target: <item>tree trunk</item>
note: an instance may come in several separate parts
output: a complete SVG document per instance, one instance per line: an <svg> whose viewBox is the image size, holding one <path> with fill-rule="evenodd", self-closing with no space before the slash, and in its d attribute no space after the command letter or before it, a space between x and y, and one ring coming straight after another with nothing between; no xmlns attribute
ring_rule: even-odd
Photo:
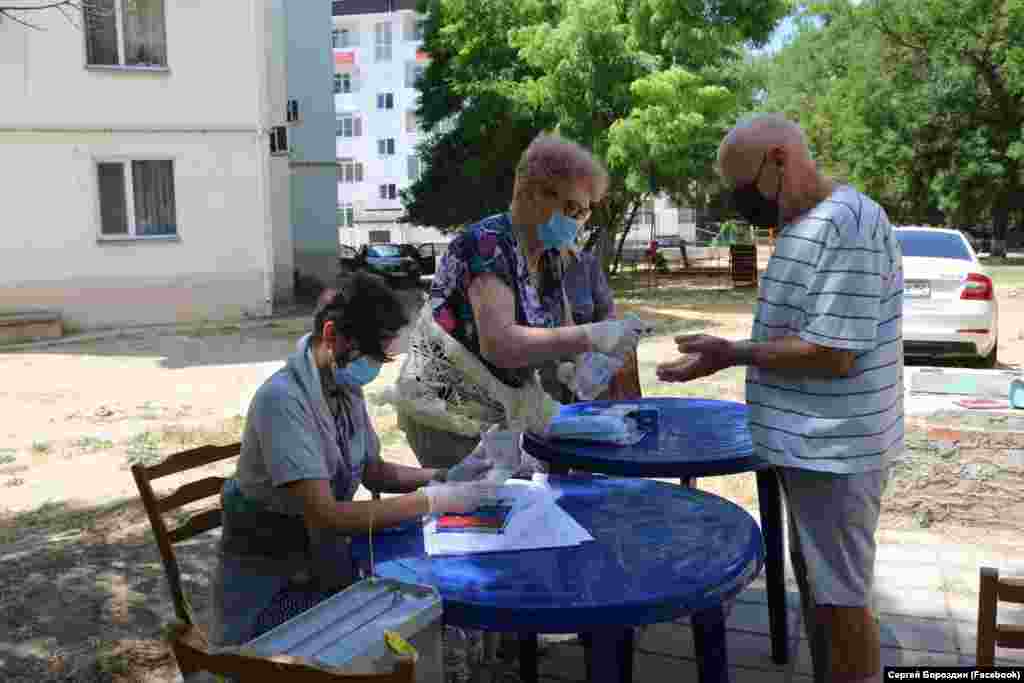
<svg viewBox="0 0 1024 683"><path fill-rule="evenodd" d="M615 254L615 258L611 270L613 274L617 274L620 263L623 247L634 220L637 212L643 201L642 197L634 201L628 217L623 227L623 231Z"/></svg>
<svg viewBox="0 0 1024 683"><path fill-rule="evenodd" d="M993 235L990 256L996 258L1005 258L1007 253L1006 244L1006 238L1009 220L1009 201L1011 201L1011 197L1004 196L999 199L997 204L993 208L992 212L993 228Z"/></svg>

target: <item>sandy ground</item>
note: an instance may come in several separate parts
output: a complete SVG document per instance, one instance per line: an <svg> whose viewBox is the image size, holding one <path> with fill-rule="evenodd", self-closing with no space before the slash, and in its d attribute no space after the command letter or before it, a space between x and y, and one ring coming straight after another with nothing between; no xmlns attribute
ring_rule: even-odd
<svg viewBox="0 0 1024 683"><path fill-rule="evenodd" d="M309 323L303 317L241 327L228 325L170 332L143 331L124 337L0 354L0 486L0 563L5 569L0 585L0 680L171 681L175 667L155 638L171 613L161 566L128 468L132 462L155 462L164 454L202 443L236 441L249 398L262 381L279 367ZM993 523L991 504L974 520L958 501L965 495L1004 496L1009 485L1024 486L1019 471L1006 479L1000 452L965 451L976 484L962 484L963 464L950 457L948 444L933 443L921 432L910 439L916 466L897 473L888 497L901 496L882 522L886 528L932 528L969 542L981 532L990 539L1017 532ZM640 346L640 372L646 395L689 395L742 400L742 371L734 370L687 385L659 385L653 377L656 363L676 357L672 334L703 332L740 339L749 333L753 293L726 290L696 293L681 303L678 288L663 284L653 291L640 287L620 297L620 304L657 323L658 335ZM1024 366L1024 296L1006 296L1001 302L1001 360L1006 367ZM212 538L188 544L178 552L195 607L202 612L213 549ZM388 459L414 464L390 407L374 404L372 410ZM703 480L700 484L753 510L756 506L752 475ZM372 396L393 382L399 363L388 366L367 391Z"/></svg>

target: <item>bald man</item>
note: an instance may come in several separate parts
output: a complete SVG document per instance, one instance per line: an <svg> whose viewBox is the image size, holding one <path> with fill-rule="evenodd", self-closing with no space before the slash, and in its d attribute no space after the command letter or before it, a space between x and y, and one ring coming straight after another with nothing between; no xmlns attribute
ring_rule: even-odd
<svg viewBox="0 0 1024 683"><path fill-rule="evenodd" d="M661 381L685 382L734 366L747 366L746 396L755 451L776 466L789 512L790 551L801 594L817 683L880 680L879 628L871 610L876 531L888 465L903 448L902 255L884 210L867 196L822 175L812 159L800 127L778 115L763 115L743 121L727 134L719 149L720 174L731 187L735 208L755 226L780 226L776 246L761 282L751 340L738 342L704 335L677 337L682 359L658 367Z"/></svg>

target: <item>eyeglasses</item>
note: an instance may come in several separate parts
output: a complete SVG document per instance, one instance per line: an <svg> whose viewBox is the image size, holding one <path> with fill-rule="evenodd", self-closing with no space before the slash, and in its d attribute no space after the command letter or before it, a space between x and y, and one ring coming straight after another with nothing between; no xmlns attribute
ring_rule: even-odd
<svg viewBox="0 0 1024 683"><path fill-rule="evenodd" d="M590 217L592 210L589 204L585 206L578 202L572 199L563 200L559 193L551 189L542 190L546 196L561 203L564 203L563 208L564 215L580 222L584 222Z"/></svg>

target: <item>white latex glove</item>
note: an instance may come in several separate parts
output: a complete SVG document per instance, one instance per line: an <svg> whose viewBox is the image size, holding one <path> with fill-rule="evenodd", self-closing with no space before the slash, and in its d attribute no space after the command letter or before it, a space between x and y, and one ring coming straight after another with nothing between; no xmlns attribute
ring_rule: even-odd
<svg viewBox="0 0 1024 683"><path fill-rule="evenodd" d="M481 480L495 464L488 460L482 442L466 457L447 471L445 482L464 482Z"/></svg>
<svg viewBox="0 0 1024 683"><path fill-rule="evenodd" d="M615 319L580 326L591 345L591 350L610 355L623 355L635 349L645 328L642 322L634 318L627 318L623 319Z"/></svg>
<svg viewBox="0 0 1024 683"><path fill-rule="evenodd" d="M470 482L468 483L454 483L432 484L422 489L428 501L430 514L459 513L471 512L479 507L486 500L496 498L497 485L484 482Z"/></svg>

